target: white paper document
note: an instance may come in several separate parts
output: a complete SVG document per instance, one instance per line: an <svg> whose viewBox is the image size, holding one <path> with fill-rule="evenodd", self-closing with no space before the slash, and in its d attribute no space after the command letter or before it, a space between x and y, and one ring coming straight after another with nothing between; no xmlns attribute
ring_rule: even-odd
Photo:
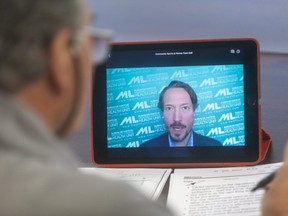
<svg viewBox="0 0 288 216"><path fill-rule="evenodd" d="M166 182L170 175L173 169L130 169L96 168L80 168L80 170L87 174L92 174L101 175L110 178L114 178L124 181L130 184L149 198L153 200L157 200L162 191Z"/></svg>
<svg viewBox="0 0 288 216"><path fill-rule="evenodd" d="M273 164L262 165L247 167L215 168L175 169L170 178L170 184L167 202L167 206L178 216L209 216L214 215L245 216L260 216L261 199L264 192L262 189L252 193L251 190L257 183L260 180L280 167L282 163L275 163Z"/></svg>

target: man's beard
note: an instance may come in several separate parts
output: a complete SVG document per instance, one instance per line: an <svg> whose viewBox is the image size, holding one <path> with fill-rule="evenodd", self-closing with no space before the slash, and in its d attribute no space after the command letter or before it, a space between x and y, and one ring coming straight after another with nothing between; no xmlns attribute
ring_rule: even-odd
<svg viewBox="0 0 288 216"><path fill-rule="evenodd" d="M187 126L183 124L182 124L179 122L175 122L169 126L169 130L170 129L175 130L175 128L178 128L185 129L185 134L182 138L181 135L182 134L176 134L176 135L171 133L170 130L169 131L170 136L172 141L178 143L176 142L181 142L183 141L189 136L192 129L188 131L187 130Z"/></svg>

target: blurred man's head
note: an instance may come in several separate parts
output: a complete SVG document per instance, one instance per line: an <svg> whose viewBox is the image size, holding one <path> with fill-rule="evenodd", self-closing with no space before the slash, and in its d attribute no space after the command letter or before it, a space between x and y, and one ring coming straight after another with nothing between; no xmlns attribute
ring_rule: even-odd
<svg viewBox="0 0 288 216"><path fill-rule="evenodd" d="M159 100L158 107L162 110L166 129L169 133L172 140L176 143L180 143L184 141L187 141L190 134L193 128L195 111L197 107L197 97L193 89L187 84L183 82L179 81L173 81L165 88L164 88L160 95Z"/></svg>
<svg viewBox="0 0 288 216"><path fill-rule="evenodd" d="M83 0L0 0L0 91L12 95L16 98L21 101L39 115L43 120L58 136L63 137L71 133L79 123L83 112L84 94L86 92L88 75L91 69L91 60L90 39L88 34L85 34L85 28L89 21L89 16Z"/></svg>

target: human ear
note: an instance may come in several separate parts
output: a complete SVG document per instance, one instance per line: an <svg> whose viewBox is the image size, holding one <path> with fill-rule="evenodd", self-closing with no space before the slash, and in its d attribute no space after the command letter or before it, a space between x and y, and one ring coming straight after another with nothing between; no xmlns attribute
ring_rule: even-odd
<svg viewBox="0 0 288 216"><path fill-rule="evenodd" d="M71 32L67 29L62 29L56 33L51 42L48 51L48 69L47 73L49 86L54 93L63 93L61 92L71 85L71 81L73 66L73 62L72 57L70 51Z"/></svg>

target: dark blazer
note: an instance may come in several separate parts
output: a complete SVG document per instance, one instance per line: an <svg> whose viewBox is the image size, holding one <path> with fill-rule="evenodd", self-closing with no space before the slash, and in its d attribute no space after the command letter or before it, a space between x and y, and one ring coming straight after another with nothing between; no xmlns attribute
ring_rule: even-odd
<svg viewBox="0 0 288 216"><path fill-rule="evenodd" d="M222 144L218 141L212 138L198 134L193 131L193 146L222 146ZM146 142L139 146L141 147L169 147L168 132L167 132L163 134Z"/></svg>

